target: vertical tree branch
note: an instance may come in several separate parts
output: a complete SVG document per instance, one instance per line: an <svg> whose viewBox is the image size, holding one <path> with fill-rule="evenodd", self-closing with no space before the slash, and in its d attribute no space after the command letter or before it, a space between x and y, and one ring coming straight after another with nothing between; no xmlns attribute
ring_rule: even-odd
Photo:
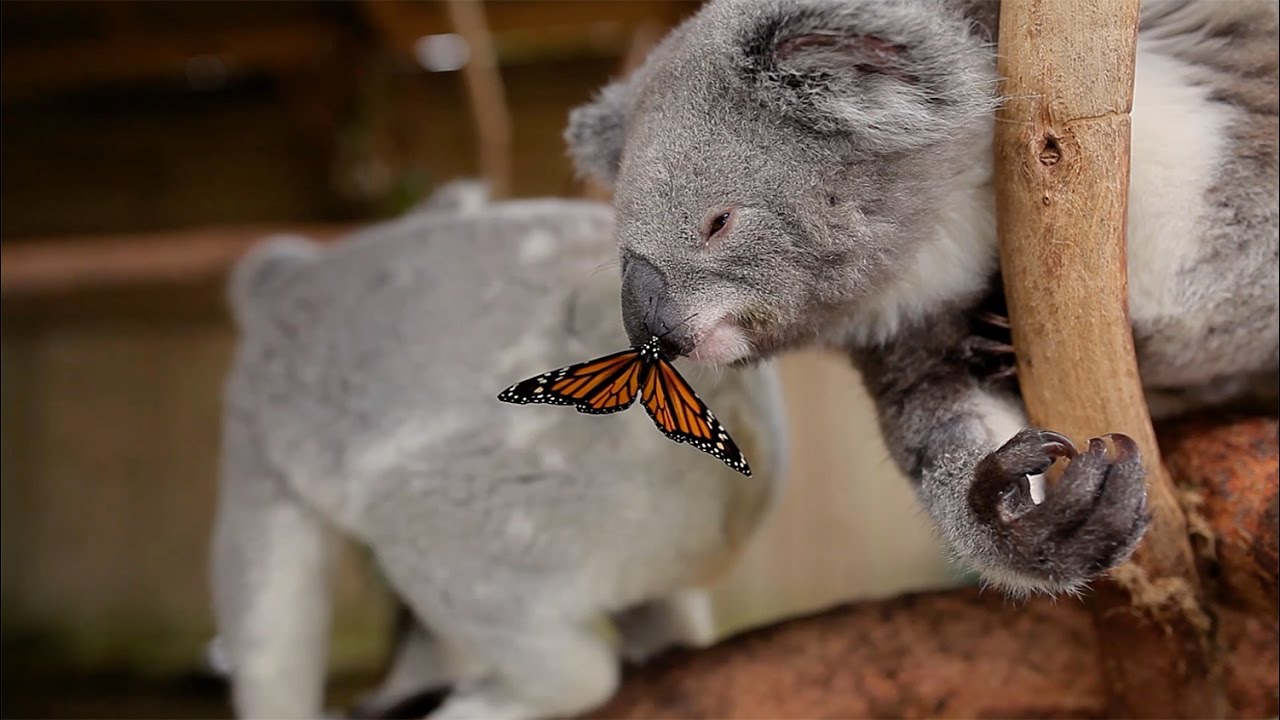
<svg viewBox="0 0 1280 720"><path fill-rule="evenodd" d="M996 176L1002 265L1024 400L1033 423L1066 433L1078 442L1110 432L1128 433L1141 446L1149 473L1150 530L1133 559L1100 584L1093 603L1114 714L1125 716L1218 718L1224 711L1211 632L1182 509L1160 458L1139 377L1128 316L1125 236L1131 106L1139 0L1005 0L1000 14L999 69L1008 102L1000 112L996 135Z"/></svg>
<svg viewBox="0 0 1280 720"><path fill-rule="evenodd" d="M499 199L510 195L512 180L512 123L496 54L481 0L446 0L445 5L451 23L456 32L465 39L470 50L470 57L462 72L477 129L481 171L488 183L491 197Z"/></svg>

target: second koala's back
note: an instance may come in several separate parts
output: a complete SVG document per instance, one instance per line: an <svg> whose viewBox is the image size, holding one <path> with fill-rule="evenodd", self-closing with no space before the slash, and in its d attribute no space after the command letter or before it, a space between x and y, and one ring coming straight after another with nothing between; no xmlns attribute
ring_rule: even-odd
<svg viewBox="0 0 1280 720"><path fill-rule="evenodd" d="M730 563L771 502L782 476L784 432L776 379L768 367L716 374L690 374L690 379L746 452L756 472L748 479L692 447L671 444L639 408L605 417L578 414L568 407L516 406L497 401L499 390L528 376L624 348L610 211L598 203L546 200L479 205L436 204L327 248L285 237L258 248L234 270L230 294L242 335L225 394L223 465L214 547L215 604L231 661L236 711L243 716L313 716L319 712L324 607L325 530L332 524L365 545L423 627L427 670L410 673L416 682L442 685L482 677L457 691L442 713L467 708L470 716L536 717L572 715L607 699L616 681L616 652L590 629L614 612L643 621L618 623L624 650L639 656L672 642L706 642L711 621L652 622L643 618L706 617L682 596Z"/></svg>
<svg viewBox="0 0 1280 720"><path fill-rule="evenodd" d="M252 428L265 453L284 466L297 489L354 535L365 537L377 506L455 486L481 495L514 478L555 472L599 486L583 490L583 502L622 509L619 517L601 517L593 532L625 534L626 513L658 510L653 494L701 493L730 501L723 523L731 544L745 535L767 503L770 484L779 480L781 426L775 378L767 367L728 373L689 372L689 379L742 445L762 478L741 478L701 453L663 438L640 408L603 418L547 406L516 407L496 401L496 392L524 377L627 347L620 317L610 210L602 204L564 200L493 203L473 212L426 210L367 230L334 247L307 251L294 240L261 250L240 269L239 310L242 338L228 390L228 406L239 424ZM707 529L670 527L673 536L695 531L694 546ZM592 538L577 538L588 561ZM406 480L406 464L422 466ZM703 484L687 491L676 489L683 483Z"/></svg>

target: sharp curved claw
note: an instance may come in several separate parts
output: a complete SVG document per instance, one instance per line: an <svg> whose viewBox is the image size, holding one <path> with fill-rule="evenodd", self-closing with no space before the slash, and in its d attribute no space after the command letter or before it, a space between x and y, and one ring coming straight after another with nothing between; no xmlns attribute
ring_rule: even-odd
<svg viewBox="0 0 1280 720"><path fill-rule="evenodd" d="M968 348L971 353L978 354L1001 355L1010 355L1015 354L1015 348L1010 344L997 340L981 337L973 337L968 340Z"/></svg>
<svg viewBox="0 0 1280 720"><path fill-rule="evenodd" d="M1009 319L1007 317L988 311L984 311L977 314L977 319L984 323L1005 329L1009 329L1011 327Z"/></svg>
<svg viewBox="0 0 1280 720"><path fill-rule="evenodd" d="M1078 451L1072 441L1064 435L1053 431L1041 431L1042 445L1045 452L1052 457L1057 458L1062 458L1073 459L1078 455Z"/></svg>
<svg viewBox="0 0 1280 720"><path fill-rule="evenodd" d="M1141 455L1140 449L1136 442L1129 436L1121 433L1109 433L1102 437L1110 439L1115 451L1115 457L1117 461Z"/></svg>

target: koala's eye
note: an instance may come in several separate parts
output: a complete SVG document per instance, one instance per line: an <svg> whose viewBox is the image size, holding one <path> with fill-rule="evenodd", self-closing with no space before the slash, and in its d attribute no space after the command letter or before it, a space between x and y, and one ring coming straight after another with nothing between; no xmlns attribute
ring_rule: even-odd
<svg viewBox="0 0 1280 720"><path fill-rule="evenodd" d="M709 241L723 231L729 224L732 219L732 210L722 210L710 215L704 226L704 240Z"/></svg>
<svg viewBox="0 0 1280 720"><path fill-rule="evenodd" d="M718 215L713 219L709 228L709 234L714 235L724 228L728 221L730 216L728 212Z"/></svg>

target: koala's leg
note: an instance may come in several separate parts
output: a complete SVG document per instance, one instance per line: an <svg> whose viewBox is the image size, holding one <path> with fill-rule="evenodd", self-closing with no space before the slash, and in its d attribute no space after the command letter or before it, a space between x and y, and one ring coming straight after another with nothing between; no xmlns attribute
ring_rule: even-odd
<svg viewBox="0 0 1280 720"><path fill-rule="evenodd" d="M213 583L218 632L229 659L233 707L242 718L317 718L322 711L330 605L328 578L332 542L324 523L290 495L282 479L253 457L252 445L237 442L233 431L228 436L213 545Z"/></svg>
<svg viewBox="0 0 1280 720"><path fill-rule="evenodd" d="M354 705L350 713L354 718L388 717L390 709L396 708L411 698L440 690L466 676L465 670L447 649L412 613L408 612L410 618L405 631L399 640L389 672L377 689L361 697Z"/></svg>
<svg viewBox="0 0 1280 720"><path fill-rule="evenodd" d="M980 571L988 581L1014 592L1071 592L1093 577L1128 558L1147 525L1145 473L1135 444L1125 436L1113 436L1114 451L1098 441L1078 455L1070 441L1057 433L1027 427L1023 411L1013 397L973 378L962 350L965 326L943 322L873 351L863 351L855 357L871 395L876 399L884 439L902 470L914 481L918 495L953 552L965 563ZM1042 475L1058 457L1069 461L1060 480L1050 489L1037 486Z"/></svg>
<svg viewBox="0 0 1280 720"><path fill-rule="evenodd" d="M613 620L620 634L620 652L625 661L641 663L666 650L675 647L701 648L711 645L716 637L709 594L701 588L689 588L660 599L648 602L615 614Z"/></svg>
<svg viewBox="0 0 1280 720"><path fill-rule="evenodd" d="M383 550L378 555L387 576L398 592L430 626L440 640L468 661L470 678L460 682L432 718L488 720L531 720L540 718L572 716L602 704L612 695L617 685L618 664L614 651L588 618L570 617L540 596L539 590L521 591L513 579L510 591L501 590L500 568L495 568L480 578L463 573L425 573L419 553Z"/></svg>

